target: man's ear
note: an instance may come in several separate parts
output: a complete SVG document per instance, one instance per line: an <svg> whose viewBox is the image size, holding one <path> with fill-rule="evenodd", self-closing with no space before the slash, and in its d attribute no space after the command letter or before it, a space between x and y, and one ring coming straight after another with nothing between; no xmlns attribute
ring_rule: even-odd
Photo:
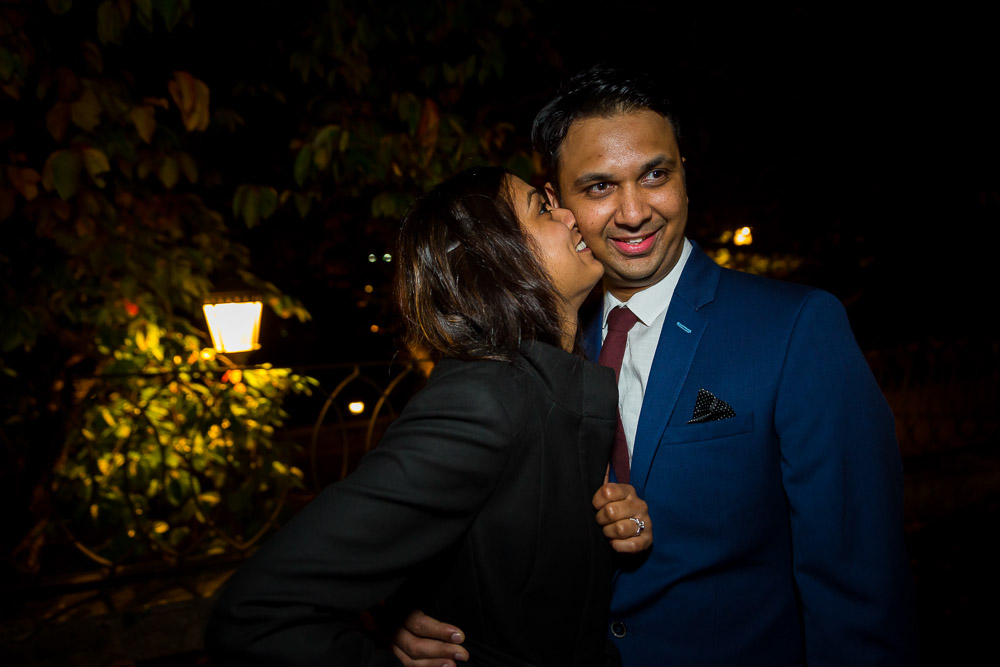
<svg viewBox="0 0 1000 667"><path fill-rule="evenodd" d="M545 193L550 205L556 208L561 208L558 196L554 187L551 182L545 182L544 189Z"/></svg>

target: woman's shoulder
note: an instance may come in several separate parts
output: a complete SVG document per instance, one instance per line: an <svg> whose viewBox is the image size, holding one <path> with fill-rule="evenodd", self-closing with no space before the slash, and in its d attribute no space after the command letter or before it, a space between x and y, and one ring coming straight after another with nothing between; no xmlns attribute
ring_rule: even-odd
<svg viewBox="0 0 1000 667"><path fill-rule="evenodd" d="M545 343L528 341L522 343L516 356L510 361L443 359L435 366L422 393L428 398L477 403L481 410L488 404L506 412L515 423L540 405L558 405L580 415L614 418L617 408L617 390L613 371Z"/></svg>
<svg viewBox="0 0 1000 667"><path fill-rule="evenodd" d="M425 408L435 405L446 405L453 409L471 410L480 415L495 414L512 421L518 418L526 402L525 393L532 393L529 388L533 383L525 381L529 374L523 363L516 359L512 361L479 359L475 360L462 360L455 358L445 358L437 362L429 377L426 386L413 397L407 408Z"/></svg>

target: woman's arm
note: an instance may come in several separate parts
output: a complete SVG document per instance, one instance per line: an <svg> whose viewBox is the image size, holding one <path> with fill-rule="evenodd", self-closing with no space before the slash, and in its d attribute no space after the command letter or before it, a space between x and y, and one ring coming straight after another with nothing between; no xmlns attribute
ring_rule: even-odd
<svg viewBox="0 0 1000 667"><path fill-rule="evenodd" d="M404 667L450 667L468 660L468 653L461 645L465 635L461 629L450 623L442 622L425 614L420 610L413 610L393 633L393 652ZM592 503L597 511L596 520L615 551L625 554L634 554L648 549L652 546L653 534L647 504L636 496L634 488L629 484L609 483L605 475L605 483L595 492ZM643 528L640 532L633 517L642 522Z"/></svg>
<svg viewBox="0 0 1000 667"><path fill-rule="evenodd" d="M226 587L209 627L206 643L218 654L220 664L343 665L394 664L388 651L376 652L373 644L354 626L357 615L392 594L418 567L457 541L491 494L517 437L512 431L524 425L508 415L500 388L505 384L494 362L461 365L436 377L410 403L379 444L348 478L327 488L285 526L256 555L241 568Z"/></svg>

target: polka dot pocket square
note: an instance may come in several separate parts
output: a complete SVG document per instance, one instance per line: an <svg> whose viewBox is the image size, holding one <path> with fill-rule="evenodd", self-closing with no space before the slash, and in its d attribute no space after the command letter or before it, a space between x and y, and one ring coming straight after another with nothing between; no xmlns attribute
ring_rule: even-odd
<svg viewBox="0 0 1000 667"><path fill-rule="evenodd" d="M727 419L735 416L735 412L729 404L715 396L707 390L703 388L698 391L692 418L686 423L691 424L707 422Z"/></svg>

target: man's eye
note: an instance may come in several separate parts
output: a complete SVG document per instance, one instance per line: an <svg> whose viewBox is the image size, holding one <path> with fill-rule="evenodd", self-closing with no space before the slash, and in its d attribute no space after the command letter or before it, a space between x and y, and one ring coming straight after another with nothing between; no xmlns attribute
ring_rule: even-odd
<svg viewBox="0 0 1000 667"><path fill-rule="evenodd" d="M613 186L609 183L605 182L601 182L593 185L588 188L588 192L597 194L601 194L607 192Z"/></svg>
<svg viewBox="0 0 1000 667"><path fill-rule="evenodd" d="M671 173L665 169L655 169L646 174L646 175L643 179L644 182L654 182L666 180Z"/></svg>

